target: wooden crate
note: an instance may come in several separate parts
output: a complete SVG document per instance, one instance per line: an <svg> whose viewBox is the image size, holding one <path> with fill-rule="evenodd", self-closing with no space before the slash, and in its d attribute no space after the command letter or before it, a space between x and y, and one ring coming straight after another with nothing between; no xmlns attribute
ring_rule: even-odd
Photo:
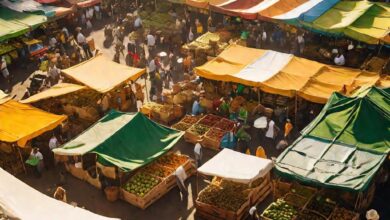
<svg viewBox="0 0 390 220"><path fill-rule="evenodd" d="M122 188L120 190L121 198L131 204L142 209L146 209L148 207L168 192L173 188L176 187L176 178L173 170L173 173L169 176L163 179L159 177L154 176L150 174L149 175L153 176L153 177L161 179L161 181L157 186L152 189L143 197L139 197L129 192L128 192ZM182 165L185 170L187 175L187 179L195 173L195 170L190 159L189 159Z"/></svg>
<svg viewBox="0 0 390 220"><path fill-rule="evenodd" d="M196 210L197 208L196 214L201 217L205 219L212 220L238 220L245 219L248 213L247 213L250 207L250 203L249 199L235 212L231 211L214 206L209 204L203 203L198 200L196 200L195 204Z"/></svg>
<svg viewBox="0 0 390 220"><path fill-rule="evenodd" d="M186 142L189 142L194 144L202 142L203 138L203 136L204 135L200 136L191 132L187 130L184 135L184 138Z"/></svg>
<svg viewBox="0 0 390 220"><path fill-rule="evenodd" d="M250 202L251 206L252 206L263 201L272 191L272 184L270 178L270 173L268 173L264 178L263 182L258 186L253 189L250 194Z"/></svg>
<svg viewBox="0 0 390 220"><path fill-rule="evenodd" d="M202 143L201 141L202 146L210 149L219 151L220 149L220 141L218 141L214 139L207 136L203 136Z"/></svg>

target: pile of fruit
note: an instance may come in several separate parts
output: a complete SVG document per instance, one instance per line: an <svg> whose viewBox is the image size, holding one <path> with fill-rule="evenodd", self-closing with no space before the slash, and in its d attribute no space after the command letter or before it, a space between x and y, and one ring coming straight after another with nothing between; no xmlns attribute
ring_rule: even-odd
<svg viewBox="0 0 390 220"><path fill-rule="evenodd" d="M171 127L173 128L181 131L185 131L191 127L193 125L191 124L186 123L182 122L180 122L175 124Z"/></svg>
<svg viewBox="0 0 390 220"><path fill-rule="evenodd" d="M233 121L226 119L222 119L222 120L215 124L214 127L218 128L224 131L231 131L233 128L235 123Z"/></svg>
<svg viewBox="0 0 390 220"><path fill-rule="evenodd" d="M198 122L200 118L197 116L186 115L181 121L181 122L189 124L191 124L191 125L196 123Z"/></svg>
<svg viewBox="0 0 390 220"><path fill-rule="evenodd" d="M225 133L224 131L218 128L213 127L206 133L205 137L206 136L214 140L220 141L224 135Z"/></svg>
<svg viewBox="0 0 390 220"><path fill-rule="evenodd" d="M175 170L166 167L160 166L157 164L152 164L144 168L143 172L149 174L153 176L156 176L161 178L165 178L171 175L174 171Z"/></svg>
<svg viewBox="0 0 390 220"><path fill-rule="evenodd" d="M138 173L132 177L123 187L125 190L139 197L143 197L152 189L162 181L158 178L144 173Z"/></svg>
<svg viewBox="0 0 390 220"><path fill-rule="evenodd" d="M199 124L195 124L189 129L189 133L190 132L196 135L201 136L205 134L210 128L210 127L203 125Z"/></svg>
<svg viewBox="0 0 390 220"><path fill-rule="evenodd" d="M232 211L237 211L248 199L249 192L246 184L237 183L225 180L222 180L220 183L214 182L208 186L203 190L199 193L198 200L200 202L215 206L224 209Z"/></svg>
<svg viewBox="0 0 390 220"><path fill-rule="evenodd" d="M320 196L316 196L315 198L314 196L307 206L307 209L313 210L319 213L327 218L331 215L336 206L336 204L332 201L330 199L326 199Z"/></svg>
<svg viewBox="0 0 390 220"><path fill-rule="evenodd" d="M332 215L330 219L333 220L352 220L356 218L358 214L351 211L344 208L337 207L339 208L336 208Z"/></svg>
<svg viewBox="0 0 390 220"><path fill-rule="evenodd" d="M174 170L175 170L180 166L187 162L188 158L186 156L175 154L167 154L169 155L164 155L164 156L157 160L157 164L170 168Z"/></svg>
<svg viewBox="0 0 390 220"><path fill-rule="evenodd" d="M308 210L305 210L300 213L299 214L297 219L302 220L325 220L326 218L316 213L312 212Z"/></svg>
<svg viewBox="0 0 390 220"><path fill-rule="evenodd" d="M283 200L282 199L278 199L277 201L272 203L263 213L262 216L273 220L287 220L294 219L294 218L298 213L298 211L292 206L287 203Z"/></svg>
<svg viewBox="0 0 390 220"><path fill-rule="evenodd" d="M207 127L212 127L214 125L222 119L220 116L212 115L207 115L201 119L198 123L202 125L209 126Z"/></svg>

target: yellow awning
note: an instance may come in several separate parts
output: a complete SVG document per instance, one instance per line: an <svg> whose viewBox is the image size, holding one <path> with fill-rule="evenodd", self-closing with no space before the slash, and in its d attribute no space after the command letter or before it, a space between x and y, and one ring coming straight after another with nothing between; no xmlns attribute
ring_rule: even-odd
<svg viewBox="0 0 390 220"><path fill-rule="evenodd" d="M116 87L126 82L131 80L135 80L145 73L145 69L134 68L119 64L108 59L101 55L98 55L86 61L62 71L66 76L71 78L101 93L109 92Z"/></svg>
<svg viewBox="0 0 390 220"><path fill-rule="evenodd" d="M59 83L48 89L44 91L29 97L29 98L19 101L22 103L33 103L42 100L54 97L56 97L60 96L74 92L87 88L86 86L76 85L78 84L63 83Z"/></svg>
<svg viewBox="0 0 390 220"><path fill-rule="evenodd" d="M239 83L244 85L258 87L262 90L269 93L292 97L296 94L310 101L318 103L325 103L334 91L345 92L346 95L360 87L375 85L379 79L379 75L374 73L366 72L356 69L332 66L287 54L273 51L261 50L243 47L238 45L231 45L217 57L203 65L195 68L195 73L202 77L209 79Z"/></svg>
<svg viewBox="0 0 390 220"><path fill-rule="evenodd" d="M11 143L16 142L20 147L24 147L27 142L31 139L40 135L45 132L50 131L59 125L68 117L64 115L55 115L33 107L29 105L20 103L14 100L10 100L0 105L0 141L8 142Z"/></svg>

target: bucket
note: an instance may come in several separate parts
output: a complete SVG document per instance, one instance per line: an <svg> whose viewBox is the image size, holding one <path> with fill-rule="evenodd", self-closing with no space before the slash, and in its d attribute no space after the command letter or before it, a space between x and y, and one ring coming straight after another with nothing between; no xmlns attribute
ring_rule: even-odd
<svg viewBox="0 0 390 220"><path fill-rule="evenodd" d="M119 196L119 188L114 186L109 186L104 189L106 196L107 200L111 202L113 202L117 200L118 200Z"/></svg>

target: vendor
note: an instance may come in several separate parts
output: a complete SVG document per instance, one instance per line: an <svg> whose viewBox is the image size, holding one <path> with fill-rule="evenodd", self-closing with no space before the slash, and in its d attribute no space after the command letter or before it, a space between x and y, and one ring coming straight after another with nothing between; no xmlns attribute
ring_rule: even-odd
<svg viewBox="0 0 390 220"><path fill-rule="evenodd" d="M244 123L245 124L246 124L248 117L248 112L244 106L244 104L242 103L238 113L238 119Z"/></svg>
<svg viewBox="0 0 390 220"><path fill-rule="evenodd" d="M236 134L238 141L239 148L238 149L241 153L245 153L249 146L248 147L250 140L251 142L251 137L249 133L245 132L247 131L245 130L251 126L246 125L242 125L238 130Z"/></svg>
<svg viewBox="0 0 390 220"><path fill-rule="evenodd" d="M33 150L32 150L28 160L25 162L30 165L35 168L34 169L35 175L38 177L40 177L44 167L43 159L43 155L42 154L37 147L34 147Z"/></svg>
<svg viewBox="0 0 390 220"><path fill-rule="evenodd" d="M230 109L229 105L228 100L225 96L225 98L222 98L222 102L221 103L217 109L220 114L221 115L225 117L227 117L229 114L229 107Z"/></svg>
<svg viewBox="0 0 390 220"><path fill-rule="evenodd" d="M202 107L201 107L199 102L199 98L196 98L193 103L192 108L192 115L194 115L195 116L200 114L204 112L203 111Z"/></svg>

